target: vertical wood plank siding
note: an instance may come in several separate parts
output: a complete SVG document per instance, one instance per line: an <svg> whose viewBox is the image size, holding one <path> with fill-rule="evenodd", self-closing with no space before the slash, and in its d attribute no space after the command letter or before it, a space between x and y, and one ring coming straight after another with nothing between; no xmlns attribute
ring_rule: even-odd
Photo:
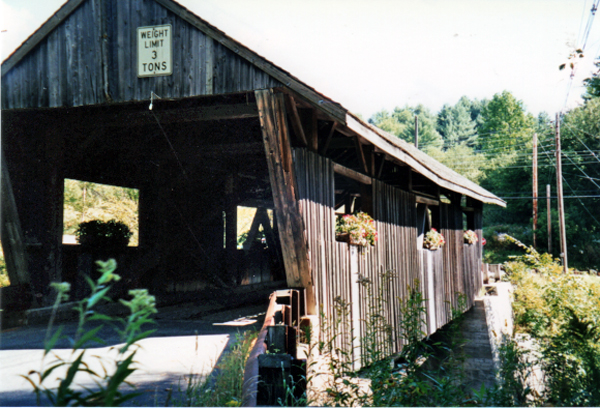
<svg viewBox="0 0 600 408"><path fill-rule="evenodd" d="M163 98L172 99L195 96L229 93L277 87L280 83L216 41L152 0L86 0L2 78L2 109L81 106L113 102L149 100L151 90ZM173 75L147 78L137 78L137 28L146 26L171 24L173 32ZM101 43L103 35L102 25L97 23L104 15L106 19L106 38L108 73L108 89L112 100L107 101L104 92L103 65Z"/></svg>
<svg viewBox="0 0 600 408"><path fill-rule="evenodd" d="M331 331L332 322L340 320L342 327L350 328L351 322L349 315L342 313L338 305L359 302L361 313L361 338L367 333L368 311L380 307L386 320L393 328L391 348L386 341L386 334L381 331L377 333L379 349L385 356L401 351L403 344L398 322L402 320L401 303L407 298L409 286L413 287L415 280L419 280L419 287L426 299L433 299L424 303L427 309L425 332L431 334L451 320L453 308L459 308L459 293L465 294L465 308L470 308L482 284L480 271L481 253L481 244L463 245L462 210L450 205L442 205L442 232L448 241L443 250L433 251L417 248L417 224L416 201L414 195L373 179L373 194L374 216L379 239L375 246L368 249L359 248L359 273L362 279L366 279L371 283L361 286L359 299L351 299L350 253L348 244L335 241L334 184L334 173L331 160L303 149L294 149L294 162L297 179L300 208L305 224L309 247L309 253L317 301L326 317L328 329L322 335L326 341L335 335L334 346L345 349L347 355L351 355L349 339L341 336L343 330ZM481 240L481 210L476 215L477 233ZM390 280L382 278L386 272L392 272L394 277ZM381 292L383 301L380 305L375 300Z"/></svg>

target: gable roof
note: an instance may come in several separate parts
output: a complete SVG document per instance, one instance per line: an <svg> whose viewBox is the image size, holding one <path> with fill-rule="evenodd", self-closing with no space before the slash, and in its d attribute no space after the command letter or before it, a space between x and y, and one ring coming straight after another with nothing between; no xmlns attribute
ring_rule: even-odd
<svg viewBox="0 0 600 408"><path fill-rule="evenodd" d="M330 98L320 93L289 73L248 48L173 0L153 0L159 4L256 67L269 75L300 96L314 107L343 125L359 137L375 146L376 150L389 156L399 163L407 165L439 186L486 203L506 206L506 202L430 157L410 144L393 135L367 123ZM1 68L3 76L14 67L34 48L86 0L69 0L4 61Z"/></svg>

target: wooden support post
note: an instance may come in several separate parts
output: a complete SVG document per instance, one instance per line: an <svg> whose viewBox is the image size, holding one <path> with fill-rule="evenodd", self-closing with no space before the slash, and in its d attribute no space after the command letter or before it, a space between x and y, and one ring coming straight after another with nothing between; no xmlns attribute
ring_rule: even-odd
<svg viewBox="0 0 600 408"><path fill-rule="evenodd" d="M64 141L61 133L62 129L55 129L45 135L45 147L47 166L49 172L46 185L48 222L46 231L47 235L44 241L48 250L47 263L48 277L50 282L62 282L62 246L63 224L64 200L64 176L62 172L64 156ZM45 297L45 302L49 304L55 300ZM54 296L53 293L48 296Z"/></svg>
<svg viewBox="0 0 600 408"><path fill-rule="evenodd" d="M308 244L296 194L295 178L293 170L292 155L283 93L274 94L272 90L257 90L255 92L268 166L278 228L286 274L287 284L291 287L300 287L305 288L307 308L307 314L317 314L316 302L309 259Z"/></svg>
<svg viewBox="0 0 600 408"><path fill-rule="evenodd" d="M255 214L250 228L246 239L243 245L243 249L246 253L250 250L258 232L261 222L259 214L260 208L258 208Z"/></svg>
<svg viewBox="0 0 600 408"><path fill-rule="evenodd" d="M23 234L18 213L6 162L3 151L0 164L1 170L1 185L0 196L1 200L0 207L1 239L2 247L6 263L6 268L11 285L30 285L31 283L23 239Z"/></svg>
<svg viewBox="0 0 600 408"><path fill-rule="evenodd" d="M237 281L239 277L238 274L238 261L237 238L237 203L235 199L235 179L230 175L226 180L226 194L228 199L225 214L225 248L227 256L226 257L227 277Z"/></svg>
<svg viewBox="0 0 600 408"><path fill-rule="evenodd" d="M560 131L560 114L556 113L556 154L557 188L559 215L559 225L561 248L561 257L563 261L563 272L568 274L568 261L567 250L566 233L565 218L563 194L562 179L562 165L561 154Z"/></svg>
<svg viewBox="0 0 600 408"><path fill-rule="evenodd" d="M280 247L278 243L276 238L277 236L274 230L276 226L276 219L273 223L273 229L271 226L271 221L269 218L268 213L266 208L258 208L256 216L258 220L263 227L263 229L268 247L271 252L272 256L277 260L277 264L280 265L282 264L282 257ZM274 272L272 270L272 277L275 277Z"/></svg>
<svg viewBox="0 0 600 408"><path fill-rule="evenodd" d="M350 258L351 291L351 303L352 337L353 370L359 370L361 366L361 346L360 341L361 337L360 322L361 324L360 307L360 295L358 261L358 246L349 244Z"/></svg>

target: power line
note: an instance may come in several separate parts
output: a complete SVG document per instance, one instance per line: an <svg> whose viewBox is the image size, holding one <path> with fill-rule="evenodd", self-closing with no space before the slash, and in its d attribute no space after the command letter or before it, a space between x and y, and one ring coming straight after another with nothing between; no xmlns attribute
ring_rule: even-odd
<svg viewBox="0 0 600 408"><path fill-rule="evenodd" d="M573 196L563 196L563 198L575 199L586 198L600 198L600 195L575 195ZM524 199L531 200L535 197L531 196L521 196L517 197L499 197L504 200L519 199ZM559 197L555 196L552 196L549 198L553 199L557 199ZM544 197L537 197L537 199L544 199Z"/></svg>
<svg viewBox="0 0 600 408"><path fill-rule="evenodd" d="M600 160L596 155L584 142L579 139L575 133L573 133L573 136L589 151L600 163ZM564 123L568 126L566 127L570 127L571 126L567 123Z"/></svg>
<svg viewBox="0 0 600 408"><path fill-rule="evenodd" d="M592 5L591 12L588 18L584 32L583 46L578 49L583 52L580 54L584 54L587 43L593 22L595 14L597 10L600 3L600 0L595 0ZM567 105L575 74L578 65L574 65L571 73L567 89L567 91L563 108ZM573 57L573 58L577 58L577 49Z"/></svg>

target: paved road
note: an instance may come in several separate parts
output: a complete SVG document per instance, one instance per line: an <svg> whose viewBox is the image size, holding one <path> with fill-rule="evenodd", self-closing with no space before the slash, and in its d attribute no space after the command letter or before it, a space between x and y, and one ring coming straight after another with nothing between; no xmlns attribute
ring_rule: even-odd
<svg viewBox="0 0 600 408"><path fill-rule="evenodd" d="M157 317L156 333L140 342L141 349L136 353L137 371L129 378L143 394L129 404L136 406L164 406L167 395L167 387L174 390L173 398L177 398L177 390L185 386L185 380L190 374L201 375L209 374L222 354L235 342L236 334L250 328L260 329L267 306L261 304L215 313L198 318L191 305L182 305L162 310ZM19 375L27 373L32 370L40 370L43 353L43 343L47 327L37 325L5 330L0 333L0 406L36 406L36 400L30 384ZM86 351L87 359L92 365L92 369L101 369L97 356L105 357L114 355L116 351L112 346L119 344L118 336L112 330L105 328L100 333L100 337L107 342L105 346L90 348ZM63 358L68 358L72 354L67 340L63 340L55 349L56 353ZM66 334L72 335L77 327L74 323L63 324ZM88 379L78 376L76 380L80 386L94 385ZM49 379L65 374L57 370ZM48 354L45 361L52 362L53 356Z"/></svg>

